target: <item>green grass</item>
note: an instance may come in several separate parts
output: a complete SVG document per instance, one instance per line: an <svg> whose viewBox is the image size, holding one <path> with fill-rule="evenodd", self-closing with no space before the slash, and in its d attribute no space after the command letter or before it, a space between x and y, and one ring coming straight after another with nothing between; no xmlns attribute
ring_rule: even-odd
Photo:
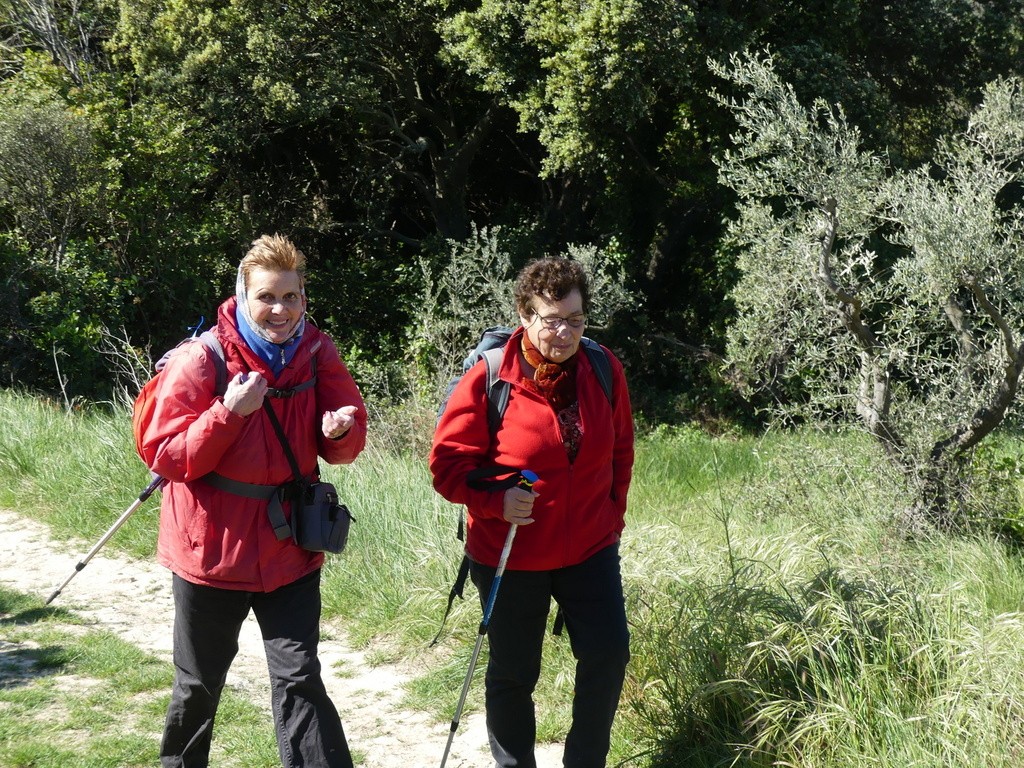
<svg viewBox="0 0 1024 768"><path fill-rule="evenodd" d="M67 412L56 403L6 392L0 393L0 417L4 426L0 440L0 505L12 509L23 509L46 521L57 539L79 537L92 541L97 540L150 482L150 474L134 453L129 418L124 412L114 417L101 409ZM147 557L155 553L155 534L158 517L158 508L151 502L140 509L118 532L115 547L136 557Z"/></svg>
<svg viewBox="0 0 1024 768"><path fill-rule="evenodd" d="M158 761L159 740L173 676L172 666L145 654L110 633L86 629L72 612L43 606L39 599L0 587L0 633L5 684L0 689L0 765L9 768L129 768L155 765ZM279 765L272 727L259 709L229 690L222 704L214 750L218 765L268 768Z"/></svg>
<svg viewBox="0 0 1024 768"><path fill-rule="evenodd" d="M1024 751L1024 567L1017 552L985 536L907 535L905 494L870 442L860 434L803 432L715 438L687 429L657 431L640 439L622 554L633 640L633 658L613 739L613 761L651 768L728 765L845 768L852 766L1007 766L1020 764ZM433 493L421 438L408 439L409 424L431 425L423 414L391 411L387 423L374 422L368 450L352 466L326 469L356 518L346 554L328 559L323 583L325 612L382 660L409 659L423 672L408 691L408 701L447 723L458 698L481 615L473 585L456 605L438 645L430 649L461 554L455 532L460 511ZM131 448L126 416L65 412L23 396L0 392L0 504L46 520L58 532L98 537L149 480ZM548 637L538 697L539 737L558 741L568 726L573 664L566 637ZM992 444L989 466L1001 495L1000 515L1021 515L1020 436L1007 432ZM152 553L156 528L155 502L150 502L107 546L137 555ZM481 708L483 657L466 709ZM66 494L85 486L81 505L68 504Z"/></svg>

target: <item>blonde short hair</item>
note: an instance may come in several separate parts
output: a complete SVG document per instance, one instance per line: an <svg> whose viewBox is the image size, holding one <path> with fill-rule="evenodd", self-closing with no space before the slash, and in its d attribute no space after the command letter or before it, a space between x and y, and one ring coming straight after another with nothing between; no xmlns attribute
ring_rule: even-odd
<svg viewBox="0 0 1024 768"><path fill-rule="evenodd" d="M306 270L306 256L286 236L278 234L272 235L263 235L251 243L250 249L243 258L240 264L240 270L246 286L248 286L249 276L254 269L263 269L273 271L295 271L303 283Z"/></svg>

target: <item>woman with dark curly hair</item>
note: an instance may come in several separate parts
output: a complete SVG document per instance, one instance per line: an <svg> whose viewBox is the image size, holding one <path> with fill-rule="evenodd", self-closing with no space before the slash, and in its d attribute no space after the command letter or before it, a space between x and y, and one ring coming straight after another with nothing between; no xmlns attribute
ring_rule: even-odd
<svg viewBox="0 0 1024 768"><path fill-rule="evenodd" d="M466 505L468 512L467 557L483 604L493 581L509 525L519 526L487 628L489 655L485 683L486 722L495 765L535 768L535 715L533 692L540 673L543 640L552 598L559 606L577 663L571 727L565 741L564 764L567 768L603 768L608 753L610 733L629 657L629 639L619 562L619 548L633 463L634 432L629 397L622 366L610 351L583 337L589 305L589 283L582 265L569 259L553 258L531 262L518 276L514 297L521 324L506 345L497 374L511 386L506 409L496 431L489 420L486 363L477 364L464 375L452 393L436 430L429 462L436 490L449 501ZM531 490L515 487L496 493L472 488L469 480L492 468L530 469L540 477ZM597 369L600 359L611 385L606 388Z"/></svg>

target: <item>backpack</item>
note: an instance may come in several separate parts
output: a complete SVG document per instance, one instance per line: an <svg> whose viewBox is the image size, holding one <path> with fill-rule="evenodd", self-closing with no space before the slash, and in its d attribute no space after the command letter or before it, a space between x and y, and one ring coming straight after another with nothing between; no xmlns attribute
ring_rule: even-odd
<svg viewBox="0 0 1024 768"><path fill-rule="evenodd" d="M205 331L200 334L188 337L162 355L154 366L155 373L143 386L134 401L132 411L132 430L138 455L144 460L142 448L143 437L148 426L151 422L158 398L156 396L160 375L171 356L180 350L184 345L196 342L204 344L210 352L214 363L216 376L215 385L215 395L223 395L227 387L227 367L224 350L218 338L211 331Z"/></svg>
<svg viewBox="0 0 1024 768"><path fill-rule="evenodd" d="M227 391L228 373L224 349L219 340L211 331L205 331L197 335L195 333L164 353L154 365L155 373L143 386L133 403L132 416L132 430L138 455L145 461L142 449L142 443L145 432L152 419L157 400L156 392L160 375L170 358L180 350L183 346L197 341L204 344L211 353L215 369L215 381L214 396L222 396ZM317 372L316 351L321 347L318 340L311 349L311 377L306 381L289 389L267 388L267 397L288 398L315 385L317 380Z"/></svg>
<svg viewBox="0 0 1024 768"><path fill-rule="evenodd" d="M496 434L508 404L511 388L510 383L498 377L498 369L504 353L504 347L515 330L505 326L494 326L485 330L477 343L462 362L462 374L450 379L437 411L437 420L443 415L451 395L461 378L481 359L486 360L486 389L488 397L488 420L492 437ZM611 367L603 348L597 343L586 337L582 337L581 346L586 354L609 403L613 402Z"/></svg>
<svg viewBox="0 0 1024 768"><path fill-rule="evenodd" d="M479 341L462 362L462 373L450 380L438 408L437 415L438 422L445 411L450 396L460 380L479 360L483 359L487 367L486 376L486 388L488 400L488 421L492 440L500 426L509 400L511 384L499 378L498 371L504 352L504 347L515 330L505 326L496 326L487 329L482 333ZM582 336L581 345L610 404L613 404L611 365L603 348L597 342ZM467 555L463 554L456 577L448 596L447 606L438 632L430 646L436 645L440 638L456 597L462 599L469 570L469 560ZM485 480L496 473L492 470L483 468L470 474L474 476L470 482ZM564 621L559 605L552 634L560 635ZM465 517L460 515L457 533L458 540L465 541ZM499 482L493 486L495 490L510 487ZM499 474L507 474L507 469L499 468Z"/></svg>

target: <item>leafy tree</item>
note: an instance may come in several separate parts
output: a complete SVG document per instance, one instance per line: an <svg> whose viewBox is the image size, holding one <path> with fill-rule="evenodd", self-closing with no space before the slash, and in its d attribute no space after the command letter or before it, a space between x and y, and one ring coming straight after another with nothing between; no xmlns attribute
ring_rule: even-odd
<svg viewBox="0 0 1024 768"><path fill-rule="evenodd" d="M202 117L210 129L210 137L240 173L239 187L262 174L273 182L271 196L294 179L283 174L285 164L316 181L298 203L307 209L303 223L318 231L368 225L355 214L371 215L371 225L393 227L392 195L404 193L416 198L424 221L404 211L406 228L389 232L399 239L417 242L422 236L411 226L430 221L439 235L459 239L468 236L470 217L466 203L470 165L488 132L494 116L488 101L461 85L459 71L443 67L436 57L439 41L434 30L440 5L414 2L369 2L356 4L327 0L286 5L259 1L230 4L193 1L169 5L153 0L126 4L118 41L150 92L182 110ZM271 200L250 200L251 205L271 204Z"/></svg>
<svg viewBox="0 0 1024 768"><path fill-rule="evenodd" d="M752 375L796 395L780 412L819 418L854 418L870 432L915 490L918 510L939 525L960 525L971 452L1018 404L1018 388L1024 362L1024 87L1018 78L991 82L965 130L942 141L931 161L907 172L892 168L882 156L863 150L859 133L840 108L818 99L808 109L778 76L769 57L737 56L715 70L744 93L739 100L720 97L738 121L734 150L720 156L721 180L739 196L739 210L728 237L739 254L740 279L732 295L739 313L730 333L730 355Z"/></svg>
<svg viewBox="0 0 1024 768"><path fill-rule="evenodd" d="M84 217L96 191L88 189L98 180L94 168L94 141L92 129L88 121L68 111L61 101L43 97L33 103L0 99L0 205L7 209L21 235L59 270L67 248L68 240Z"/></svg>
<svg viewBox="0 0 1024 768"><path fill-rule="evenodd" d="M441 5L406 2L349 3L327 0L286 5L264 2L229 3L190 1L172 4L149 0L123 4L116 60L138 76L137 106L142 114L167 114L170 125L187 125L185 140L198 158L204 148L216 173L201 176L208 196L237 221L240 235L273 229L289 232L311 257L312 310L324 327L342 329L354 355L391 356L396 352L419 279L414 260L422 246L435 253L446 239L465 239L478 212L472 209L473 164L482 156L495 116L488 97L474 93L463 75L438 61L435 24Z"/></svg>
<svg viewBox="0 0 1024 768"><path fill-rule="evenodd" d="M32 82L45 68L48 91L71 118L90 127L93 149L81 205L66 234L74 270L23 282L22 320L35 296L61 292L73 273L111 303L94 311L160 349L231 289L233 263L252 235L269 230L289 231L311 257L311 308L318 321L350 343L349 353L367 361L400 356L422 286L421 256L439 270L451 259L450 241L472 244L475 230L502 228L504 246L517 267L525 256L565 252L571 243L617 254L638 297L633 312L618 315L608 334L633 371L638 404L656 417L687 418L719 396L698 364L666 353L671 349L721 350L731 306L724 298L733 278L733 254L720 246L722 214L732 206L731 191L719 186L711 154L728 145L729 114L706 95L713 81L705 60L747 46L772 45L780 72L798 92L845 103L870 148L890 147L895 166L930 155L932 139L965 113L977 84L1020 66L1022 0L913 0L898 5L839 2L679 2L675 0L601 0L584 4L543 0L304 0L294 3L234 0L0 0L0 88L12 104L33 104ZM9 207L1 213L13 264L24 264L26 220L14 231ZM74 360L93 354L83 342L75 347Z"/></svg>
<svg viewBox="0 0 1024 768"><path fill-rule="evenodd" d="M6 38L0 47L14 53L24 50L39 50L47 52L55 65L64 69L74 84L80 86L91 77L92 70L103 63L102 53L96 42L106 36L105 13L107 0L100 0L85 7L77 0L0 0L0 33Z"/></svg>
<svg viewBox="0 0 1024 768"><path fill-rule="evenodd" d="M631 364L662 390L653 397L668 400L672 391L716 392L694 367L672 361L669 351L686 349L702 358L724 346L724 330L731 311L726 292L735 278L732 253L720 247L721 219L734 203L728 190L718 186L712 156L729 146L730 117L708 94L716 82L706 63L737 50L771 47L780 73L804 99L819 96L845 104L855 122L865 128L865 146L888 150L897 166L929 156L935 139L966 113L976 88L997 74L1019 71L1023 4L1018 0L981 4L959 0L914 0L900 4L859 3L840 0L699 3L676 0L601 0L585 4L545 0L482 0L442 24L449 55L457 57L488 91L518 114L521 130L536 132L542 151L541 170L551 201L544 219L548 243L616 241L629 256L630 275L644 301L629 327ZM699 402L682 405L692 412Z"/></svg>
<svg viewBox="0 0 1024 768"><path fill-rule="evenodd" d="M519 116L521 129L536 131L546 152L541 171L547 175L566 170L602 171L606 165L622 163L623 145L630 130L646 121L661 96L658 87L686 76L669 68L658 78L648 77L657 67L679 62L694 18L686 3L626 0L600 0L591 3L539 2L528 0L485 0L477 8L456 14L442 26L452 47L446 54L460 58L488 91L502 94Z"/></svg>
<svg viewBox="0 0 1024 768"><path fill-rule="evenodd" d="M3 286L11 305L0 317L0 367L5 379L43 381L42 372L48 368L51 373L62 364L61 356L74 355L93 339L86 339L91 322L79 312L80 302L94 309L105 302L97 302L92 275L82 270L82 248L75 238L98 211L102 174L98 169L95 130L89 118L69 108L49 82L45 72L52 68L31 51L24 54L35 75L8 82L8 87L0 92L0 235L0 260L3 264Z"/></svg>

